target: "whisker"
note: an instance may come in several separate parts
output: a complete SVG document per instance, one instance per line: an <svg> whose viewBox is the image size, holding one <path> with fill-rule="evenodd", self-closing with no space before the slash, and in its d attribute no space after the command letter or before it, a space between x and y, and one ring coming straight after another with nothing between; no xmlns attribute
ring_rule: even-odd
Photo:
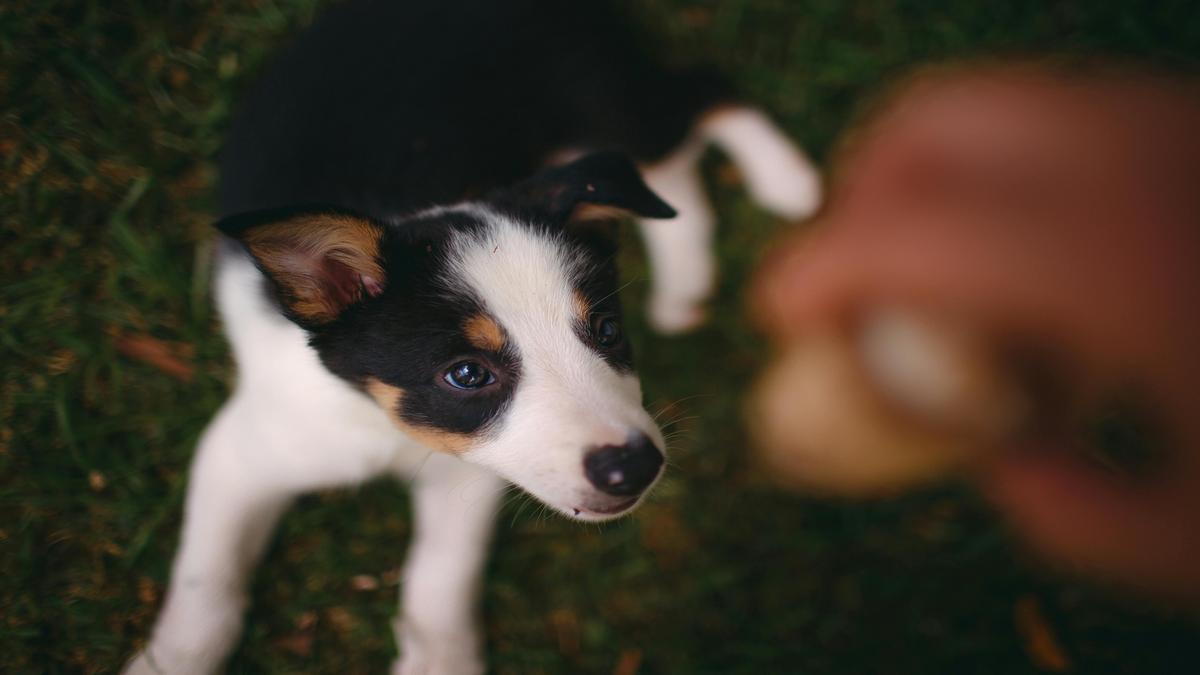
<svg viewBox="0 0 1200 675"><path fill-rule="evenodd" d="M598 305L614 295L615 295L630 285L643 279L641 277L637 277L628 281L620 286L615 290L597 300L594 304Z"/></svg>

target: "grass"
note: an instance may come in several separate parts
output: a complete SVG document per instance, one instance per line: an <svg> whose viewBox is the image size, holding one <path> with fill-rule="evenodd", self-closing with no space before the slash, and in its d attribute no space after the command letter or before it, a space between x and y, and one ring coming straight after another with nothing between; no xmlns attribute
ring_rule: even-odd
<svg viewBox="0 0 1200 675"><path fill-rule="evenodd" d="M279 42L311 18L316 0L197 2L9 0L0 6L0 654L6 673L113 672L146 637L167 579L192 444L229 387L228 357L207 297L214 155L236 93ZM713 323L688 338L660 339L632 318L647 397L677 431L670 479L638 516L601 529L572 524L514 500L502 512L484 598L490 662L498 673L1016 673L1052 668L1055 659L1023 637L1031 631L1055 640L1078 672L1174 673L1195 662L1200 636L1195 616L1152 609L1041 571L970 492L956 485L883 503L828 502L777 492L751 466L738 422L739 398L764 351L742 318L740 290L762 248L780 226L748 204L715 155L707 161L721 219L722 281ZM951 2L742 0L695 2L647 0L633 10L661 36L667 57L701 57L724 66L749 96L769 107L796 138L822 159L861 101L893 75L923 60L984 54L1058 51L1136 55L1194 68L1200 55L1200 7L1190 2ZM247 631L229 667L232 673L381 673L394 652L388 625L410 517L402 487L384 482L307 497L288 517L255 583ZM631 316L638 317L646 272L633 237L625 260Z"/></svg>

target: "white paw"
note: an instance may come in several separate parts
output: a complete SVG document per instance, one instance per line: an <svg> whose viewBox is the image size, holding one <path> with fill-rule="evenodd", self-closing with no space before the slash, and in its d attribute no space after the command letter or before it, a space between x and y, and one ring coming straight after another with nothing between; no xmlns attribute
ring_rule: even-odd
<svg viewBox="0 0 1200 675"><path fill-rule="evenodd" d="M682 300L670 298L656 298L652 297L648 303L647 312L647 319L652 328L660 334L673 335L681 334L691 331L705 322L709 315L702 301Z"/></svg>
<svg viewBox="0 0 1200 675"><path fill-rule="evenodd" d="M121 671L122 675L206 675L218 671L217 664L207 659L186 659L174 658L163 653L164 650L156 649L153 652L148 648L137 653L124 667Z"/></svg>
<svg viewBox="0 0 1200 675"><path fill-rule="evenodd" d="M437 655L429 654L403 654L393 664L390 675L483 675L485 669L482 660L473 654L459 654L443 652Z"/></svg>
<svg viewBox="0 0 1200 675"><path fill-rule="evenodd" d="M122 675L209 675L220 671L227 649L182 649L170 648L160 643L153 644L138 652L122 669Z"/></svg>
<svg viewBox="0 0 1200 675"><path fill-rule="evenodd" d="M160 670L144 650L136 654L121 670L122 675L165 675L164 671Z"/></svg>
<svg viewBox="0 0 1200 675"><path fill-rule="evenodd" d="M459 630L423 631L416 630L411 624L404 624L399 629L400 655L391 668L392 675L481 675L486 671L481 654L481 641L473 626L465 626Z"/></svg>

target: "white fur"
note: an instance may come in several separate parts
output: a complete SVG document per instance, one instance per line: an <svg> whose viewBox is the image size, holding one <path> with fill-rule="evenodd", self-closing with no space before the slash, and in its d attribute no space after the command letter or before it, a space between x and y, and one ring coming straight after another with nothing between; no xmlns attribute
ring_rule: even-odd
<svg viewBox="0 0 1200 675"><path fill-rule="evenodd" d="M653 272L647 316L652 326L662 333L681 333L698 326L705 318L704 304L712 294L716 278L714 247L715 221L697 165L706 143L713 143L727 153L741 172L751 197L768 210L786 218L797 219L813 214L819 204L821 195L819 174L805 156L760 110L746 107L727 107L702 118L692 138L663 161L643 168L646 183L679 212L675 220L642 220L640 224Z"/></svg>
<svg viewBox="0 0 1200 675"><path fill-rule="evenodd" d="M663 161L645 169L644 178L648 186L677 210L677 216L670 220L640 220L640 227L652 268L652 283L647 309L647 316L652 326L660 332L669 334L680 333L698 326L706 317L704 305L713 292L717 268L714 248L715 216L706 196L697 164L703 150L703 144L693 139Z"/></svg>

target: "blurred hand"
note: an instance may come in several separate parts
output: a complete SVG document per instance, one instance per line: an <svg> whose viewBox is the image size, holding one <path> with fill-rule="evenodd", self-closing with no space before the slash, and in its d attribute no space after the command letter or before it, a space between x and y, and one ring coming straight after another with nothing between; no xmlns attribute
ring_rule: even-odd
<svg viewBox="0 0 1200 675"><path fill-rule="evenodd" d="M1084 461L1080 435L1051 429L989 455L977 465L980 487L1038 549L1062 561L1145 589L1200 595L1200 125L1200 101L1190 83L1124 74L1061 75L1023 65L930 76L911 84L875 121L856 132L836 169L830 201L815 227L782 243L767 261L753 292L756 316L776 341L785 342L831 320L868 306L930 306L964 316L992 333L1017 336L1049 353L1074 392L1134 391L1167 452L1162 461L1142 474L1118 475Z"/></svg>

